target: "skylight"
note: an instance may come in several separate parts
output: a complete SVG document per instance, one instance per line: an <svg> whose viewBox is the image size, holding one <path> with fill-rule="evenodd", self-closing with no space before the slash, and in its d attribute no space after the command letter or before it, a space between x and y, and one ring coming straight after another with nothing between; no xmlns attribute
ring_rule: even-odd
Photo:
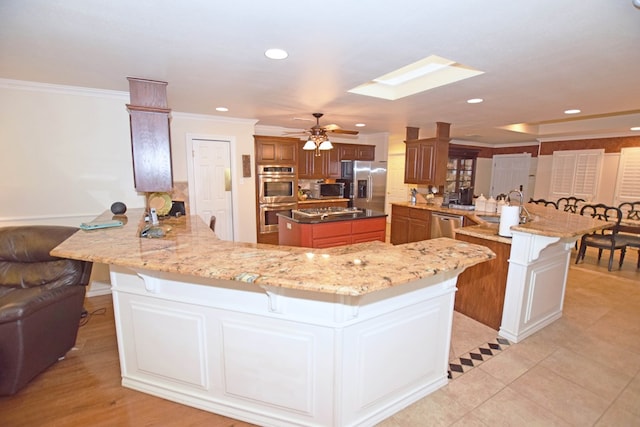
<svg viewBox="0 0 640 427"><path fill-rule="evenodd" d="M348 92L390 100L395 100L421 92L449 84L471 77L485 73L483 72L436 55L432 55L426 58L376 78L371 81L350 90Z"/></svg>

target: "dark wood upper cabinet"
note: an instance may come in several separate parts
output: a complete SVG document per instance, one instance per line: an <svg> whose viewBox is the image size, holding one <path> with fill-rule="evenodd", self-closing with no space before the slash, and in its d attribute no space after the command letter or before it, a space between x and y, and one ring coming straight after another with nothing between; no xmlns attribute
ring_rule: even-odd
<svg viewBox="0 0 640 427"><path fill-rule="evenodd" d="M339 151L339 156L341 161L354 161L358 160L367 161L373 161L375 158L375 145L353 144L334 144Z"/></svg>
<svg viewBox="0 0 640 427"><path fill-rule="evenodd" d="M405 183L416 184L431 185L443 188L446 182L446 178L449 144L449 123L437 122L437 128L436 137L424 139L406 140L405 167ZM407 137L413 137L417 136L416 128L407 128Z"/></svg>
<svg viewBox="0 0 640 427"><path fill-rule="evenodd" d="M299 161L298 164L298 179L314 179L337 178L341 178L341 173L340 152L338 147L334 143L334 149L319 151L320 156L316 156L316 150L302 150L305 142L301 141L298 144Z"/></svg>
<svg viewBox="0 0 640 427"><path fill-rule="evenodd" d="M166 94L166 82L157 81L134 78L128 78L130 89L130 102L127 106L130 118L134 180L136 191L141 192L171 191L173 186L172 173L170 126L170 111L167 107Z"/></svg>
<svg viewBox="0 0 640 427"><path fill-rule="evenodd" d="M264 136L254 135L255 142L256 164L297 165L298 159L298 145L299 139L295 138L270 136Z"/></svg>

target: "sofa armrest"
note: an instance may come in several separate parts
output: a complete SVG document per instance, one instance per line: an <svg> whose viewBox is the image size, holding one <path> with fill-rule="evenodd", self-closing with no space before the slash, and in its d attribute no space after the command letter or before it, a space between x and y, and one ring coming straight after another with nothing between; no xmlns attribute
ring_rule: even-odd
<svg viewBox="0 0 640 427"><path fill-rule="evenodd" d="M55 304L68 298L75 298L81 294L83 299L86 291L85 286L64 286L52 289L47 289L42 287L22 288L15 288L0 297L0 324L26 318L30 315L50 305ZM80 305L78 314L78 320L79 322L82 308Z"/></svg>

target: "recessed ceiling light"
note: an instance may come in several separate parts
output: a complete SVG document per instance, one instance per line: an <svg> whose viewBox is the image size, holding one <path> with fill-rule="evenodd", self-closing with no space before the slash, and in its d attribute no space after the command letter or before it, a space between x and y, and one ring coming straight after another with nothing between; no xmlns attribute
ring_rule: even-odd
<svg viewBox="0 0 640 427"><path fill-rule="evenodd" d="M216 107L216 111L223 112L228 112L229 110L228 108L224 107Z"/></svg>
<svg viewBox="0 0 640 427"><path fill-rule="evenodd" d="M482 103L483 101L483 99L481 98L471 98L473 99L468 99L466 102L470 104Z"/></svg>
<svg viewBox="0 0 640 427"><path fill-rule="evenodd" d="M265 51L265 56L270 59L279 60L284 59L288 57L288 53L285 50L276 48L272 48Z"/></svg>
<svg viewBox="0 0 640 427"><path fill-rule="evenodd" d="M364 123L356 123L355 126L358 127L364 127L367 125Z"/></svg>
<svg viewBox="0 0 640 427"><path fill-rule="evenodd" d="M581 112L581 110L577 109L569 109L564 111L565 114L577 114Z"/></svg>
<svg viewBox="0 0 640 427"><path fill-rule="evenodd" d="M640 131L640 126L634 126L636 127L631 127L630 130L633 131Z"/></svg>

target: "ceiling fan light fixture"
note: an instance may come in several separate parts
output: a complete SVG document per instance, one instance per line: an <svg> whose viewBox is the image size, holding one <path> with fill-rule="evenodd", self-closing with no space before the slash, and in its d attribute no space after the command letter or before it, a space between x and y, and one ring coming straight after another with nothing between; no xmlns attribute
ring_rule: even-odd
<svg viewBox="0 0 640 427"><path fill-rule="evenodd" d="M318 148L320 149L318 150L329 150L333 149L333 146L330 140L328 139L326 139L322 142L321 142Z"/></svg>
<svg viewBox="0 0 640 427"><path fill-rule="evenodd" d="M315 150L316 148L316 144L310 137L306 142L304 146L303 145L303 150Z"/></svg>

